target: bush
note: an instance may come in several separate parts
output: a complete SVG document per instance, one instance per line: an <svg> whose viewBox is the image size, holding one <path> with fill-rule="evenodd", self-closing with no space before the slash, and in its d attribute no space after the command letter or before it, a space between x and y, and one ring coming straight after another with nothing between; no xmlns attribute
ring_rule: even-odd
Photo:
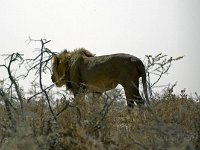
<svg viewBox="0 0 200 150"><path fill-rule="evenodd" d="M5 129L1 128L0 134L1 144L1 149L27 149L28 146L30 150L41 149L119 149L162 149L186 147L192 148L197 145L199 125L198 118L200 111L200 104L194 101L190 98L173 95L169 95L158 99L154 99L153 103L153 107L156 114L160 119L158 123L152 114L147 110L141 110L135 107L133 111L129 114L125 105L117 102L113 99L94 98L93 100L85 101L83 98L77 99L69 103L64 111L57 116L57 123L52 119L52 115L49 111L47 105L42 100L33 103L31 101L25 108L26 117L24 118L17 115L13 116L16 122L16 133L7 128ZM55 112L60 111L66 103L66 99L60 99L56 107L53 108ZM1 123L6 125L8 120L4 109L1 107L0 111L3 112L1 116Z"/></svg>

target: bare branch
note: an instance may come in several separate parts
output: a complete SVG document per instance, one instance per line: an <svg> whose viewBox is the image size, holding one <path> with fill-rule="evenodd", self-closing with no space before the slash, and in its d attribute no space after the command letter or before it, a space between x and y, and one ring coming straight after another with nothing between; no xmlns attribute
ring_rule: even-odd
<svg viewBox="0 0 200 150"><path fill-rule="evenodd" d="M171 68L173 60L174 61L179 60L183 58L183 56L178 57L176 58L172 58L174 57L167 58L167 55L163 55L162 53L157 54L159 55L154 56L150 55L146 55L145 58L146 69L148 73L148 77L149 83L148 83L151 95L152 95L152 89L151 91L152 87L153 87L158 83L163 76L164 74L168 74L170 68ZM158 76L157 77L157 78L152 84L150 81L150 74Z"/></svg>
<svg viewBox="0 0 200 150"><path fill-rule="evenodd" d="M31 99L43 93L43 91L36 93L27 99L27 103L28 103L32 100ZM54 85L53 83L52 85L51 85L48 87L47 87L44 89L45 91L52 88Z"/></svg>
<svg viewBox="0 0 200 150"><path fill-rule="evenodd" d="M50 61L52 57L55 53L51 52L49 49L45 48L45 45L51 41L51 40L42 39L40 40L33 40L33 39L29 37L29 42L30 40L29 44L32 41L36 42L40 42L41 44L40 53L33 59L28 59L27 62L32 64L29 64L29 66L33 66L32 67L28 69L28 73L23 77L26 77L28 75L31 70L35 70L36 68L35 74L40 74L38 75L39 79L39 84L41 91L40 95L42 93L44 93L45 96L51 113L52 114L55 121L57 121L56 115L54 113L50 103L50 99L47 93L45 88L43 87L42 78L43 77L42 74L45 73L46 69L49 69L48 65L47 67L49 61Z"/></svg>
<svg viewBox="0 0 200 150"><path fill-rule="evenodd" d="M18 97L19 102L20 101L21 110L22 116L24 113L23 101L24 101L22 96L21 93L18 83L15 77L12 75L11 66L13 62L18 61L19 61L21 65L24 61L22 57L22 54L18 53L14 53L12 54L7 56L5 60L8 60L9 62L7 66L5 65L1 65L1 66L6 68L7 70L8 75L11 82L11 84L9 88L12 90L12 86L13 84Z"/></svg>
<svg viewBox="0 0 200 150"><path fill-rule="evenodd" d="M1 97L4 101L7 114L8 118L10 122L10 126L9 124L11 130L14 131L16 131L16 123L14 119L13 120L13 116L10 108L10 102L4 91L1 89L0 90L0 95Z"/></svg>

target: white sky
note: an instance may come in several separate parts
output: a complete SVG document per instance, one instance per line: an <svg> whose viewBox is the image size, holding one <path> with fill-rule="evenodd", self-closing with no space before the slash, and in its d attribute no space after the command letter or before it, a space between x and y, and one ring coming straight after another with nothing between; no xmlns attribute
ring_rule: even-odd
<svg viewBox="0 0 200 150"><path fill-rule="evenodd" d="M32 57L33 49L41 46L37 44L26 45L25 41L31 36L32 38L39 39L45 36L48 39L53 40L46 47L58 52L66 48L72 50L75 48L83 47L98 55L108 54L122 52L132 54L142 59L149 54L155 55L161 52L170 56L178 56L185 55L185 58L174 64L171 69L168 77L164 78L161 84L175 83L178 80L178 85L175 90L179 91L184 88L190 93L196 92L200 93L200 69L199 65L200 47L200 0L0 0L0 54L17 51L26 54L26 57ZM2 70L1 69L0 80L1 78Z"/></svg>

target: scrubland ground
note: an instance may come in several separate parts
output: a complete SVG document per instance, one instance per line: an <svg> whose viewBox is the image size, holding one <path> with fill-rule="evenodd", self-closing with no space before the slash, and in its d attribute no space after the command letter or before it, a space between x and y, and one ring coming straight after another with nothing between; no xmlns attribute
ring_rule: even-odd
<svg viewBox="0 0 200 150"><path fill-rule="evenodd" d="M115 97L105 98L95 98L92 100L85 100L81 98L68 102L65 98L58 99L53 108L55 112L59 112L56 117L57 121L54 120L43 97L36 101L32 101L24 105L24 116L20 116L18 105L13 106L12 112L14 123L11 123L4 105L0 105L0 150L44 150L48 149L57 150L79 149L83 150L94 149L102 150L106 149L111 150L127 150L132 150L143 149L147 150L166 149L181 149L185 150L200 149L200 106L199 102L184 95L180 96L169 94L169 95L158 97L152 100L152 104L154 115L145 108L139 110L136 106L129 114L123 101L116 100ZM10 126L14 124L15 130Z"/></svg>
<svg viewBox="0 0 200 150"><path fill-rule="evenodd" d="M69 96L65 93L63 98L55 98L53 91L51 91L52 86L47 87L43 85L43 75L51 74L50 60L56 53L45 47L51 40L46 39L36 40L29 38L28 42L41 42L41 48L34 58L24 58L23 54L15 53L9 55L5 55L5 64L0 65L0 67L6 69L8 77L0 80L0 150L80 150L105 150L134 150L141 149L148 150L183 149L185 150L200 149L200 97L194 98L190 98L183 92L179 95L175 95L171 93L157 96L151 99L152 107L152 111L144 107L140 109L136 107L128 113L127 107L121 95L115 92L106 94L102 97L95 96L86 100L81 96L76 99L66 98ZM164 74L167 74L173 62L175 62L183 58L182 56L174 58L161 53L155 56L146 55L144 63L146 67L150 93L152 93L151 89L157 84ZM30 82L32 86L28 93L31 97L27 98L23 88L18 84L31 74L36 77L31 77ZM150 75L156 75L157 79L153 82L150 82ZM16 67L28 70L22 74Z"/></svg>

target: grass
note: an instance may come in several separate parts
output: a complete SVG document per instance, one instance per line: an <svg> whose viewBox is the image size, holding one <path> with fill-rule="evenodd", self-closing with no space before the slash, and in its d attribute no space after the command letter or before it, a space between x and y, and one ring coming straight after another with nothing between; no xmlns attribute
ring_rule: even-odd
<svg viewBox="0 0 200 150"><path fill-rule="evenodd" d="M12 110L13 117L16 123L16 132L9 129L9 122L4 105L0 105L0 123L5 125L6 129L0 126L0 149L3 150L40 150L38 149L47 150L45 149L52 150L78 149L85 150L92 149L102 150L106 149L111 150L145 149L143 150L152 149L186 149L190 150L199 148L200 134L200 104L187 96L170 94L152 99L152 106L156 115L161 121L156 121L155 117L146 109L140 109L136 107L129 114L126 106L112 98L110 100L101 98L94 98L93 100L87 101L82 98L77 99L69 103L68 107L63 112L57 116L57 122L53 120L46 103L42 98L38 101L28 103L24 106L25 110L25 117L20 116L19 109L16 105L16 110ZM60 99L54 108L54 112L58 112L63 108L66 103L66 99Z"/></svg>

